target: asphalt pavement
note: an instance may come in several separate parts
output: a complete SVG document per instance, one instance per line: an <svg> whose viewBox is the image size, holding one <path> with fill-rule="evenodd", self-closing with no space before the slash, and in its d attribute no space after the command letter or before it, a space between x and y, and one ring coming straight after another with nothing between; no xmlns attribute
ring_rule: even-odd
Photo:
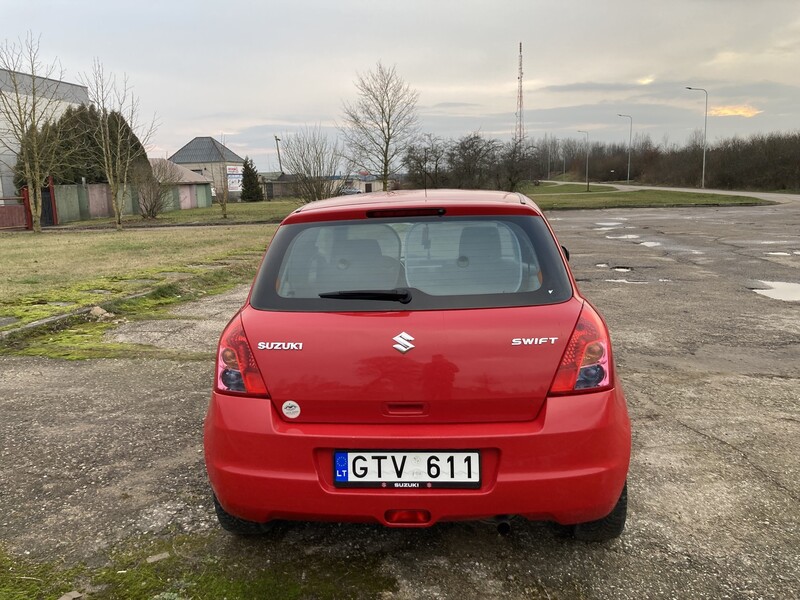
<svg viewBox="0 0 800 600"><path fill-rule="evenodd" d="M396 579L397 588L382 595L385 600L427 598L743 598L800 598L800 295L800 201L782 194L782 205L730 208L630 209L553 212L548 216L562 243L569 248L578 285L608 320L632 419L633 453L629 484L629 523L621 539L597 546L562 539L546 526L515 521L507 537L483 523L442 524L426 530L391 530L365 525L295 524L275 538L248 545L247 552L309 563L335 555L380 556L380 573ZM113 547L139 535L198 534L219 536L229 549L243 543L217 529L210 505L201 456L201 425L211 382L212 362L152 360L101 360L72 363L47 359L4 358L0 386L0 505L4 505L0 543L13 553L51 560L101 562ZM120 326L108 339L212 353L219 332L246 295L245 287L178 307L175 320L131 323Z"/></svg>

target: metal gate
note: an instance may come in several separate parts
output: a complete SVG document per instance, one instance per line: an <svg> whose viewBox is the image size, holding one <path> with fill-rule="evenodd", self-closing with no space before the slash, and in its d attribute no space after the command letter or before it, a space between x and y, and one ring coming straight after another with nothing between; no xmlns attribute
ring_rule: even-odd
<svg viewBox="0 0 800 600"><path fill-rule="evenodd" d="M58 225L59 222L54 188L52 178L50 178L48 187L41 188L42 211L41 209L40 226L49 226ZM21 191L26 209L27 224L26 229L33 229L32 201L27 187L23 187Z"/></svg>
<svg viewBox="0 0 800 600"><path fill-rule="evenodd" d="M42 206L40 222L42 226L52 226L56 224L53 198L50 188L42 188L41 192Z"/></svg>

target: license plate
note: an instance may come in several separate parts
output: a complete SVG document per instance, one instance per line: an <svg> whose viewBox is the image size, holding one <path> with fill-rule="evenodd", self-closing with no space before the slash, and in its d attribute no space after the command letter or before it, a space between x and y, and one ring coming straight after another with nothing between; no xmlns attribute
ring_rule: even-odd
<svg viewBox="0 0 800 600"><path fill-rule="evenodd" d="M479 488L481 480L480 471L480 453L476 451L372 451L336 450L334 454L334 481L336 487L362 487L404 489L458 488Z"/></svg>

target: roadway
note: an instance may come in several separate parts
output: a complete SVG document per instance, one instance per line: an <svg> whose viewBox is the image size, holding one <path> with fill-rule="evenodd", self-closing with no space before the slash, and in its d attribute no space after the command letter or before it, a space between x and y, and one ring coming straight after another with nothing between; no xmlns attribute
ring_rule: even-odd
<svg viewBox="0 0 800 600"><path fill-rule="evenodd" d="M356 597L360 561L367 561L397 584L381 596L386 600L426 598L568 598L647 599L797 598L800 570L800 300L793 295L800 284L800 204L795 196L779 194L782 204L769 206L563 211L549 214L555 231L571 252L571 264L581 290L599 307L610 325L621 381L628 398L633 427L633 455L629 480L630 510L628 527L622 538L600 546L564 540L544 525L515 522L510 536L500 537L489 523L441 524L428 530L389 530L367 525L294 524L281 529L274 537L256 541L231 538L216 526L203 467L201 429L214 363L162 359L69 361L4 356L0 381L1 503L5 508L0 543L15 556L28 555L70 564L83 560L103 564L113 548L139 540L187 535L212 542L216 561L232 563L254 555L264 566L296 564L317 573L335 557L351 557L352 567L334 576L343 597ZM218 333L247 292L244 287L178 308L175 319L123 324L108 341L142 342L177 350L213 351Z"/></svg>

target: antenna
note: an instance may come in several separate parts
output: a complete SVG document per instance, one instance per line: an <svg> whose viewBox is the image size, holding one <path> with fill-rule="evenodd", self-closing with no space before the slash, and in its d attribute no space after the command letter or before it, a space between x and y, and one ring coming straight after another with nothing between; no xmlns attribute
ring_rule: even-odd
<svg viewBox="0 0 800 600"><path fill-rule="evenodd" d="M521 142L525 136L525 131L523 105L523 62L522 41L519 44L519 59L518 82L517 104L516 113L516 126L514 138L516 142Z"/></svg>

